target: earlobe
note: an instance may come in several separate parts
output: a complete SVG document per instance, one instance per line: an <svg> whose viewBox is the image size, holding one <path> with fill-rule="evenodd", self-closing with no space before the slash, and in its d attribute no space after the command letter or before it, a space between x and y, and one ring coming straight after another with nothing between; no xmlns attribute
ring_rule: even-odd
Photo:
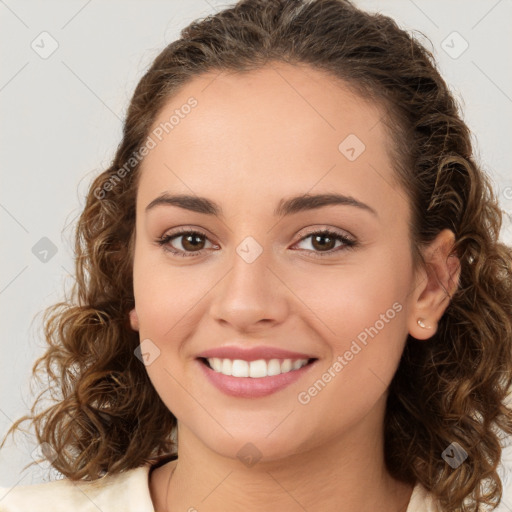
<svg viewBox="0 0 512 512"><path fill-rule="evenodd" d="M414 323L409 330L410 334L415 338L419 340L425 340L430 338L434 335L437 330L437 323L433 325L432 324L429 319L423 318L418 318L415 325Z"/></svg>
<svg viewBox="0 0 512 512"><path fill-rule="evenodd" d="M129 313L130 320L130 324L133 330L135 331L139 331L139 323L138 316L134 307Z"/></svg>
<svg viewBox="0 0 512 512"><path fill-rule="evenodd" d="M449 304L453 295L457 289L460 275L460 261L453 251L455 236L451 230L445 229L439 233L435 239L424 252L424 257L426 268L422 270L421 281L417 288L411 310L409 333L416 339L424 340L432 337L437 330L438 323Z"/></svg>

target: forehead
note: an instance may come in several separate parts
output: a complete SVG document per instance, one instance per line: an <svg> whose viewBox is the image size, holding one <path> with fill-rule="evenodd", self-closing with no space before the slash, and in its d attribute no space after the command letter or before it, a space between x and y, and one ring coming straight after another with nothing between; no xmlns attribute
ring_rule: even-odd
<svg viewBox="0 0 512 512"><path fill-rule="evenodd" d="M389 141L382 121L384 109L351 91L347 85L324 72L307 66L277 63L249 72L210 72L193 79L168 101L155 120L151 133L159 130L161 141L153 134L156 144L142 162L138 196L147 204L157 195L167 190L181 193L207 195L222 203L224 198L242 194L263 198L275 194L276 198L295 193L324 192L334 189L349 194L366 196L366 200L381 202L384 188L396 189L389 151ZM183 107L190 103L190 97L196 102L193 108Z"/></svg>

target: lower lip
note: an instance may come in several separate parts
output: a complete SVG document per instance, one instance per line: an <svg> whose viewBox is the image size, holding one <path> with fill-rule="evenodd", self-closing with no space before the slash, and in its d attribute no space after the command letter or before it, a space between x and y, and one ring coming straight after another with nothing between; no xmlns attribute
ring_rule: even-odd
<svg viewBox="0 0 512 512"><path fill-rule="evenodd" d="M280 390L295 382L309 372L316 362L316 360L308 364L297 370L294 370L278 375L259 378L228 376L213 370L200 360L196 360L205 375L215 387L226 394L231 396L243 398L255 398L267 396Z"/></svg>

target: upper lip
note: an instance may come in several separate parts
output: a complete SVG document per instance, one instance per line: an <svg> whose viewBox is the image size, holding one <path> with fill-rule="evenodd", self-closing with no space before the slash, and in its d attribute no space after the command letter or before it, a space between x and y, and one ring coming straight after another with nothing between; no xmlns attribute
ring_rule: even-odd
<svg viewBox="0 0 512 512"><path fill-rule="evenodd" d="M237 359L251 361L262 359L268 360L273 359L311 359L313 356L302 353L282 349L275 347L269 347L261 346L253 347L227 346L222 346L224 347L213 348L198 354L197 358L211 358L230 359L234 360Z"/></svg>

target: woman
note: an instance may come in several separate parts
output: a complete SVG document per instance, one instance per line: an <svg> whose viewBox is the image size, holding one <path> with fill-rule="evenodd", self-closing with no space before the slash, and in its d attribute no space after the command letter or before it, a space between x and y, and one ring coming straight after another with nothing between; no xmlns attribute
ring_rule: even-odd
<svg viewBox="0 0 512 512"><path fill-rule="evenodd" d="M66 480L5 490L0 510L68 510L71 504L84 510L191 511L279 510L360 511L476 511L499 502L504 488L498 470L504 438L512 433L512 413L505 403L511 383L512 251L498 240L502 214L487 178L473 158L469 131L429 52L387 17L365 13L345 0L247 0L185 28L181 38L164 49L137 86L128 111L123 137L111 166L93 182L77 228L75 301L50 308L45 329L50 348L36 364L45 364L63 399L30 418L47 456Z"/></svg>

